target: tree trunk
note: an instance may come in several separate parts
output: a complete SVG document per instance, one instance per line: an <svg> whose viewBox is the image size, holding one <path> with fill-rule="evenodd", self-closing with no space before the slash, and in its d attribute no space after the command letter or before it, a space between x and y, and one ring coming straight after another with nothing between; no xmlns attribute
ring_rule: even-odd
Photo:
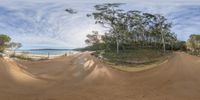
<svg viewBox="0 0 200 100"><path fill-rule="evenodd" d="M117 45L117 55L119 52L119 43L118 39L116 41L117 43L116 47Z"/></svg>
<svg viewBox="0 0 200 100"><path fill-rule="evenodd" d="M163 47L163 52L165 53L166 52L165 45L164 35L162 31L161 32L162 37L161 35L162 39Z"/></svg>
<svg viewBox="0 0 200 100"><path fill-rule="evenodd" d="M174 44L172 43L171 48L172 52L174 48Z"/></svg>

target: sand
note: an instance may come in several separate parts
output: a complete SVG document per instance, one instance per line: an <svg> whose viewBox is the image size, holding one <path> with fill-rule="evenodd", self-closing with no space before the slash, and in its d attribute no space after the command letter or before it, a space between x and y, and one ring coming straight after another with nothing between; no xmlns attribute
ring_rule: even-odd
<svg viewBox="0 0 200 100"><path fill-rule="evenodd" d="M53 59L45 61L33 61L35 62L27 61L14 61L10 60L0 59L0 100L200 100L200 58L183 53L177 52L165 63L161 64L154 68L137 72L130 72L120 71L107 66L103 64L98 60L87 53L77 54L71 56Z"/></svg>

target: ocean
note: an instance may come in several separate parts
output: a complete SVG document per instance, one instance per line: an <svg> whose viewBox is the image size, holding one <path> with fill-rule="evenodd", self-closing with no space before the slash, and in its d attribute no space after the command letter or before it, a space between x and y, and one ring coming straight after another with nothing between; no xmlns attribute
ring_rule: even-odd
<svg viewBox="0 0 200 100"><path fill-rule="evenodd" d="M61 55L73 53L78 52L79 51L75 51L70 49L36 49L32 50L19 50L16 52L25 53L31 54L42 55Z"/></svg>

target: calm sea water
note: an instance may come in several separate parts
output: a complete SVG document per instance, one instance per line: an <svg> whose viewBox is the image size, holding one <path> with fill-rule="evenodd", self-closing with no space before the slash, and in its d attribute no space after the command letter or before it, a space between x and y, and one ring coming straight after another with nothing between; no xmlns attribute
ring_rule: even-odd
<svg viewBox="0 0 200 100"><path fill-rule="evenodd" d="M49 55L47 54L52 55L59 55L73 53L78 51L68 50L19 50L18 52L28 53L31 54L44 55Z"/></svg>

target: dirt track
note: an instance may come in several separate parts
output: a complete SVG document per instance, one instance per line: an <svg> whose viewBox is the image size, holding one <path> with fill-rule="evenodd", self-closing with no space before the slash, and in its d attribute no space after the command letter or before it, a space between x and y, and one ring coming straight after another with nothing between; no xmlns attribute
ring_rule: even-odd
<svg viewBox="0 0 200 100"><path fill-rule="evenodd" d="M86 53L65 58L60 58L48 61L30 62L21 62L7 61L0 58L0 100L200 100L200 58L188 55L184 53L177 52L169 61L153 69L140 72L124 72L120 71L107 67L103 65L97 60Z"/></svg>

